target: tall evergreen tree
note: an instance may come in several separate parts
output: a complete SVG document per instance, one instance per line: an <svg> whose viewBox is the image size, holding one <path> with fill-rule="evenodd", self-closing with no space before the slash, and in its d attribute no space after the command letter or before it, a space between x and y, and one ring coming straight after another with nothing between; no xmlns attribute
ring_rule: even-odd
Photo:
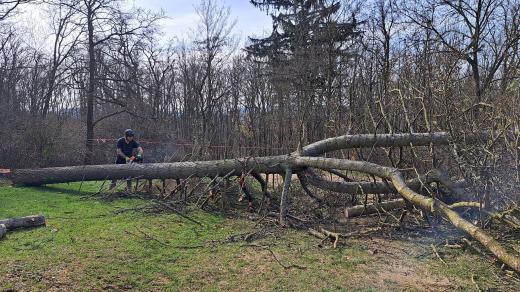
<svg viewBox="0 0 520 292"><path fill-rule="evenodd" d="M340 81L341 65L350 54L352 45L360 33L357 29L358 24L354 16L346 16L339 1L335 0L250 0L252 4L262 10L272 14L273 29L270 35L264 38L250 38L250 45L245 48L249 57L256 61L269 63L270 75L274 82L284 90L291 87L291 97L288 104L284 102L280 107L289 107L298 112L300 119L300 126L297 130L300 134L300 141L303 141L304 131L324 125L305 125L305 120L309 115L311 109L321 106L329 107L341 105L341 86Z"/></svg>

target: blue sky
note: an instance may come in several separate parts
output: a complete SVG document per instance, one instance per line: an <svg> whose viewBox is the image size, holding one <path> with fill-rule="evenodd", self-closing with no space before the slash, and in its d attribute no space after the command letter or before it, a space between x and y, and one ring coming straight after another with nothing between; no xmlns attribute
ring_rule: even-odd
<svg viewBox="0 0 520 292"><path fill-rule="evenodd" d="M198 5L200 0L128 0L136 6L156 10L164 9L167 17L161 23L165 35L163 37L167 39L175 38L188 38L190 32L196 28L199 18L195 11L194 6ZM256 8L247 0L216 0L221 6L230 7L231 13L231 18L237 21L234 31L241 39L254 35L259 36L264 35L272 30L271 18L263 12Z"/></svg>

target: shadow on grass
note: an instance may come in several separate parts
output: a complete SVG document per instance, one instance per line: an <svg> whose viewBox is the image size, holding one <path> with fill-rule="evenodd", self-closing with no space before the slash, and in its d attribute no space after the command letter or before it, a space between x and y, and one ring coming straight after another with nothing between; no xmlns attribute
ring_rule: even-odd
<svg viewBox="0 0 520 292"><path fill-rule="evenodd" d="M64 185L49 185L51 186L46 186L30 187L30 189L36 190L43 193L60 193L82 197L89 196L89 197L95 195L98 191L80 190L79 191L79 187L75 186L70 186L68 187Z"/></svg>

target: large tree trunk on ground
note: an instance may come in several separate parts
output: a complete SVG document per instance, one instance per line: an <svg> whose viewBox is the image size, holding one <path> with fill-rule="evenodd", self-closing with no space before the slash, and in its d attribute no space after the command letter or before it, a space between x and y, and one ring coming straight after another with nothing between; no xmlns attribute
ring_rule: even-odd
<svg viewBox="0 0 520 292"><path fill-rule="evenodd" d="M34 186L46 184L60 183L82 181L97 181L102 180L135 178L144 179L184 179L190 177L206 177L225 176L231 172L236 171L231 175L239 175L244 172L254 171L258 173L283 173L285 170L281 164L285 162L288 156L275 156L271 157L245 158L222 160L190 162L164 163L143 164L103 165L46 168L42 169L27 169L13 170L8 178L16 185L23 185Z"/></svg>
<svg viewBox="0 0 520 292"><path fill-rule="evenodd" d="M242 171L254 171L258 173L284 173L285 169L281 165L289 156L281 155L271 157L245 158L211 161L150 164L108 165L51 168L43 169L28 169L14 170L8 176L15 185L37 185L81 181L90 181L110 179L140 178L147 179L170 179L224 175L233 170ZM317 156L329 152L346 148L404 146L426 146L431 144L444 145L450 143L449 134L442 132L434 133L392 134L374 134L348 135L322 140L302 148L299 154L294 152L292 156ZM476 133L464 136L464 141L478 141L482 139L486 139L489 135L485 133ZM297 169L292 169L297 173Z"/></svg>
<svg viewBox="0 0 520 292"><path fill-rule="evenodd" d="M0 220L0 224L1 224L5 226L7 230L12 230L22 228L29 228L43 226L46 224L45 217L42 215L34 215L30 216L17 218L13 218Z"/></svg>

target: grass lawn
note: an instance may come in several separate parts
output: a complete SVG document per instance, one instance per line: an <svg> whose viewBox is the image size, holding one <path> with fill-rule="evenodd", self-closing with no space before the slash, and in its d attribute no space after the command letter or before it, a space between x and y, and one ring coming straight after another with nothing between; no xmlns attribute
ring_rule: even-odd
<svg viewBox="0 0 520 292"><path fill-rule="evenodd" d="M151 214L140 212L115 212L124 209L145 205L146 201L134 199L117 199L108 203L92 196L98 189L98 183L84 183L79 191L79 184L67 184L36 188L0 187L0 218L45 214L48 227L9 232L7 238L0 242L0 290L30 291L43 290L61 291L80 290L142 290L146 291L173 290L241 291L252 290L280 291L385 290L472 290L494 288L513 291L520 288L517 282L486 259L468 252L438 248L446 263L442 263L431 251L430 243L422 243L414 239L363 238L349 240L344 248L332 249L327 243L322 247L319 240L300 231L279 229L253 242L260 246L248 246L244 240L228 240L232 235L252 233L256 222L244 219L232 219L196 210L190 211L189 216L202 223L202 227L174 214Z"/></svg>

